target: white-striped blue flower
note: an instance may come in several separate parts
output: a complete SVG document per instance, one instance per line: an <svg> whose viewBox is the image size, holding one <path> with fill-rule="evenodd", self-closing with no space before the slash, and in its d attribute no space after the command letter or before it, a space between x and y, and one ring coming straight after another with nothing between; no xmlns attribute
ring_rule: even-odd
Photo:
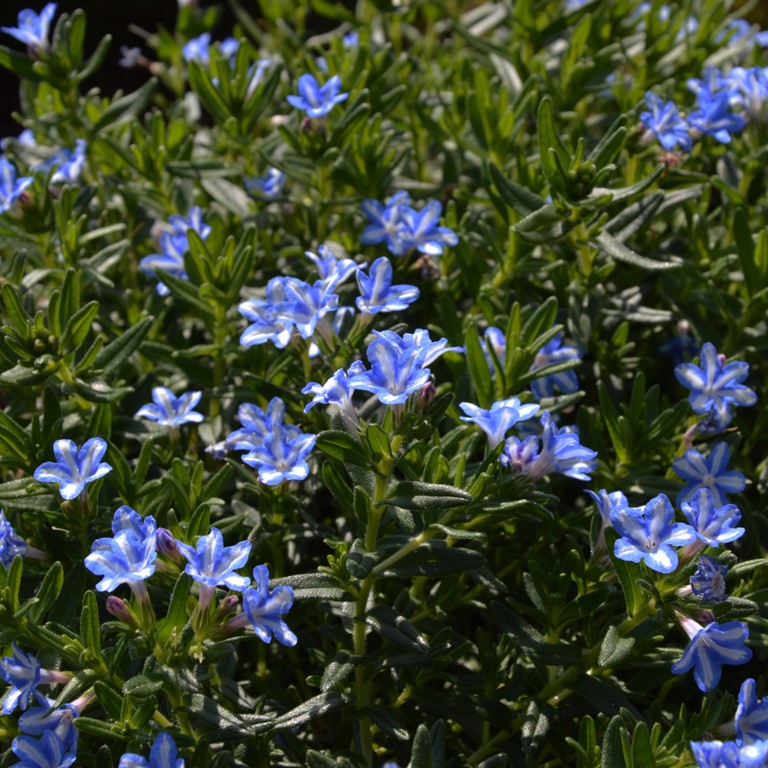
<svg viewBox="0 0 768 768"><path fill-rule="evenodd" d="M202 397L202 392L198 391L185 393L176 397L170 389L161 386L153 388L152 395L153 403L142 406L136 413L136 417L142 417L154 421L163 426L177 427L185 423L201 423L204 419L203 414L193 410Z"/></svg>
<svg viewBox="0 0 768 768"><path fill-rule="evenodd" d="M79 450L73 441L66 439L55 440L53 447L56 462L44 462L34 472L35 479L44 483L58 483L60 495L67 500L75 499L84 489L85 485L103 477L112 469L111 465L101 461L107 449L107 442L100 437L88 439Z"/></svg>
<svg viewBox="0 0 768 768"><path fill-rule="evenodd" d="M735 717L736 739L740 745L749 745L758 742L768 740L768 698L758 699L756 693L756 684L754 679L749 678L742 683L738 697L738 704Z"/></svg>
<svg viewBox="0 0 768 768"><path fill-rule="evenodd" d="M687 450L683 457L679 457L672 462L673 471L688 484L678 493L676 500L678 505L691 500L701 488L706 488L711 492L715 508L721 508L729 503L726 495L743 491L746 485L746 479L740 472L726 469L730 458L730 449L725 442L716 443L707 458L694 449Z"/></svg>
<svg viewBox="0 0 768 768"><path fill-rule="evenodd" d="M727 567L708 555L702 554L697 564L697 569L689 581L692 594L700 597L707 602L720 602L726 598L726 585L725 581L728 569Z"/></svg>
<svg viewBox="0 0 768 768"><path fill-rule="evenodd" d="M723 544L730 543L741 537L746 529L739 527L733 527L741 520L741 512L735 504L726 504L722 506L716 506L714 497L708 488L701 488L695 494L690 502L682 502L680 506L688 521L699 539L711 547L717 547Z"/></svg>
<svg viewBox="0 0 768 768"><path fill-rule="evenodd" d="M292 607L294 600L293 589L289 586L278 586L273 590L269 591L269 572L266 564L254 567L253 574L255 586L244 591L242 596L243 610L255 633L263 642L269 643L273 636L284 646L294 646L297 642L297 637L290 629L282 617Z"/></svg>
<svg viewBox="0 0 768 768"><path fill-rule="evenodd" d="M356 300L356 305L360 312L371 314L404 310L419 297L420 293L416 286L408 285L392 285L393 273L391 262L385 257L379 257L370 266L368 276L364 273L362 269L358 269L356 276L360 295Z"/></svg>
<svg viewBox="0 0 768 768"><path fill-rule="evenodd" d="M283 425L274 425L265 435L262 443L254 447L242 457L242 461L258 470L259 480L268 485L274 486L286 481L306 479L309 473L309 467L306 460L315 445L316 435L301 433L293 438Z"/></svg>
<svg viewBox="0 0 768 768"><path fill-rule="evenodd" d="M488 437L490 450L503 441L508 431L517 423L531 418L540 410L540 406L536 404L521 404L519 399L514 397L494 402L489 410L483 409L476 405L469 403L460 403L459 407L466 415L459 418L463 421L474 423L482 429Z"/></svg>
<svg viewBox="0 0 768 768"><path fill-rule="evenodd" d="M318 118L324 116L330 112L336 104L340 103L347 99L349 94L341 92L341 80L338 74L329 79L322 87L312 74L304 74L298 80L298 95L287 95L287 101L296 108L305 111L310 118Z"/></svg>
<svg viewBox="0 0 768 768"><path fill-rule="evenodd" d="M57 3L47 3L39 14L29 8L19 12L17 18L18 27L1 27L0 31L7 33L34 50L44 50L48 48L48 40L50 25L57 8Z"/></svg>
<svg viewBox="0 0 768 768"><path fill-rule="evenodd" d="M13 164L4 157L0 157L0 214L4 213L10 209L16 200L20 198L26 188L30 186L34 181L33 177L18 177L17 171Z"/></svg>
<svg viewBox="0 0 768 768"><path fill-rule="evenodd" d="M165 732L160 732L154 740L150 753L149 760L137 754L124 752L119 761L118 768L184 768L184 760L178 754L178 750L171 735Z"/></svg>

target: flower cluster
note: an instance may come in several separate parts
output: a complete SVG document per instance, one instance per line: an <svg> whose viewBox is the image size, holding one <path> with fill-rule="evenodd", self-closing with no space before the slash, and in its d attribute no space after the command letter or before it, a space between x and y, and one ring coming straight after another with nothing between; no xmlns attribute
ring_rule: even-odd
<svg viewBox="0 0 768 768"><path fill-rule="evenodd" d="M409 193L401 191L387 199L384 204L375 200L369 199L364 200L361 206L363 212L371 222L362 233L361 242L366 245L385 243L390 253L395 256L402 256L412 248L427 256L440 256L445 248L458 244L458 235L452 230L438 224L442 213L442 204L436 200L430 200L419 212L411 207Z"/></svg>
<svg viewBox="0 0 768 768"><path fill-rule="evenodd" d="M211 227L203 222L202 210L198 205L189 210L188 216L174 215L170 217L167 226L163 227L159 237L160 254L151 254L141 259L139 269L145 274L156 277L156 270L162 270L175 277L188 280L184 258L184 254L189 248L188 231L192 230L203 239L207 238L211 231ZM157 283L157 292L162 296L168 295L171 291L161 282Z"/></svg>

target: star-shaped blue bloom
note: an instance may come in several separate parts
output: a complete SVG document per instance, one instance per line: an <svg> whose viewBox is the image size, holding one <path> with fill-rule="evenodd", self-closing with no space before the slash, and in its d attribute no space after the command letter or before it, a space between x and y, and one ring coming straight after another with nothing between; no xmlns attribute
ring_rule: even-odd
<svg viewBox="0 0 768 768"><path fill-rule="evenodd" d="M380 402L388 406L405 404L408 397L424 387L430 379L431 371L425 367L427 348L415 346L405 349L381 333L367 348L367 358L372 368L368 370L349 377L349 384L352 388L371 392L377 395Z"/></svg>
<svg viewBox="0 0 768 768"><path fill-rule="evenodd" d="M621 537L615 542L614 555L620 559L632 562L644 562L652 570L662 573L670 573L675 570L678 564L678 556L673 548L692 543L697 538L693 530L688 524L674 522L674 510L670 501L663 493L649 501L640 512L623 506L611 511L611 522Z"/></svg>
<svg viewBox="0 0 768 768"><path fill-rule="evenodd" d="M436 200L430 200L419 212L409 206L403 206L400 212L401 220L405 226L403 237L408 247L415 247L419 252L431 256L438 256L442 254L445 248L455 246L459 241L458 235L450 228L438 225L442 212L442 204Z"/></svg>
<svg viewBox="0 0 768 768"><path fill-rule="evenodd" d="M16 200L20 198L25 189L31 185L34 181L33 177L18 177L16 168L4 157L0 157L0 214L4 213L10 209Z"/></svg>
<svg viewBox="0 0 768 768"><path fill-rule="evenodd" d="M56 169L51 179L52 184L74 183L78 182L85 164L87 143L84 139L79 139L76 143L75 149L71 150L64 148L59 149L45 165L48 168L54 168Z"/></svg>
<svg viewBox="0 0 768 768"><path fill-rule="evenodd" d="M12 686L6 695L3 704L3 713L7 715L12 713L19 704L22 710L27 709L37 686L42 682L41 667L36 657L21 650L17 645L13 643L13 656L3 658L0 662L0 676L7 683Z"/></svg>
<svg viewBox="0 0 768 768"><path fill-rule="evenodd" d="M683 363L675 367L675 376L682 385L691 390L689 402L693 411L697 414L709 414L715 426L721 431L729 424L732 418L731 405L746 406L754 405L757 400L756 394L742 383L749 375L749 364L738 361L725 364L711 343L707 341L701 348L700 367L690 363Z"/></svg>
<svg viewBox="0 0 768 768"><path fill-rule="evenodd" d="M311 402L304 409L305 413L318 404L334 407L339 411L348 428L354 433L359 429L360 424L351 398L354 389L349 382L350 377L365 371L365 365L360 361L356 361L350 367L348 371L341 369L337 370L325 384L310 382L302 390L302 394L310 394L314 396Z"/></svg>
<svg viewBox="0 0 768 768"><path fill-rule="evenodd" d="M489 410L483 409L471 403L460 403L459 407L466 415L459 418L463 421L477 424L488 436L489 448L492 449L504 440L507 431L519 422L532 418L540 409L540 405L534 404L522 405L518 398L510 398L494 402Z"/></svg>
<svg viewBox="0 0 768 768"><path fill-rule="evenodd" d="M284 426L276 424L266 433L262 444L254 447L251 451L242 457L242 461L258 470L259 480L268 485L277 485L286 480L303 480L309 475L309 468L306 459L314 447L317 435L301 433L297 436L290 437Z"/></svg>
<svg viewBox="0 0 768 768"><path fill-rule="evenodd" d="M688 521L699 539L711 547L716 547L736 540L744 534L745 529L732 527L740 522L741 512L735 504L726 504L720 507L716 507L714 498L709 488L701 488L695 494L690 502L682 502L680 506Z"/></svg>
<svg viewBox="0 0 768 768"><path fill-rule="evenodd" d="M211 226L204 222L202 208L199 206L193 206L189 211L186 217L179 214L174 214L169 217L168 223L175 235L186 235L190 229L199 235L202 239L206 239L212 230Z"/></svg>
<svg viewBox="0 0 768 768"><path fill-rule="evenodd" d="M266 565L255 566L253 573L253 577L255 581L255 587L246 589L243 593L242 599L244 612L256 634L263 642L269 643L273 636L284 646L294 646L297 642L296 636L281 617L289 611L293 604L294 594L291 586L280 586L271 591L269 589L269 572Z"/></svg>
<svg viewBox="0 0 768 768"><path fill-rule="evenodd" d="M423 365L428 366L444 354L450 352L462 353L464 349L459 346L448 347L448 340L444 338L434 341L430 337L429 331L425 329L417 329L412 333L405 333L401 336L392 330L373 331L374 336L384 339L390 344L398 348L401 352L406 353L414 348L423 352Z"/></svg>
<svg viewBox="0 0 768 768"><path fill-rule="evenodd" d="M46 730L53 730L62 742L73 741L76 748L77 730L73 722L79 715L77 708L72 704L66 704L58 708L52 709L54 701L36 692L40 706L29 708L18 717L18 725L23 734L31 736L41 736Z"/></svg>
<svg viewBox="0 0 768 768"><path fill-rule="evenodd" d="M699 559L696 571L689 581L692 593L708 602L720 602L726 598L726 585L725 581L728 568L710 556L702 554Z"/></svg>
<svg viewBox="0 0 768 768"><path fill-rule="evenodd" d="M63 499L70 500L75 498L84 490L85 485L103 477L112 469L111 465L101 460L107 449L107 442L100 437L88 439L79 450L73 441L66 439L55 440L53 447L56 462L44 462L34 472L35 479L44 483L59 483L59 492Z"/></svg>
<svg viewBox="0 0 768 768"><path fill-rule="evenodd" d="M313 285L293 277L273 278L282 282L283 299L271 305L269 312L270 316L279 322L293 324L303 339L309 338L313 334L320 319L330 312L335 311L338 307L338 295L332 292L336 284L323 280L318 280Z"/></svg>
<svg viewBox="0 0 768 768"><path fill-rule="evenodd" d="M640 119L645 128L655 135L664 149L670 151L679 145L684 151L690 151L693 143L686 120L681 117L677 107L673 101L664 102L659 96L650 91L645 94L646 104L650 110L640 113Z"/></svg>
<svg viewBox="0 0 768 768"><path fill-rule="evenodd" d="M227 443L232 450L243 451L251 451L262 446L266 435L271 432L274 426L282 426L290 440L302 433L299 428L292 425L284 424L285 410L285 403L279 398L275 396L269 403L265 411L252 403L244 403L238 407L238 418L242 425L242 429L234 431L227 436Z"/></svg>
<svg viewBox="0 0 768 768"><path fill-rule="evenodd" d="M405 191L401 191L387 199L384 204L376 200L366 199L361 203L361 209L371 222L364 230L361 236L361 243L368 245L374 245L384 242L392 256L403 256L410 246L407 236L407 227L402 217L402 209L410 203L409 194Z"/></svg>
<svg viewBox="0 0 768 768"><path fill-rule="evenodd" d="M749 678L742 683L738 697L738 705L735 717L735 723L738 745L749 745L758 742L768 740L768 698L758 700L756 693L756 684L754 679Z"/></svg>
<svg viewBox="0 0 768 768"><path fill-rule="evenodd" d="M409 305L418 299L420 292L416 286L408 285L392 286L393 271L391 263L387 257L380 257L371 264L368 276L359 268L356 277L361 296L356 299L357 308L362 312L370 314L399 311L406 309Z"/></svg>
<svg viewBox="0 0 768 768"><path fill-rule="evenodd" d="M74 739L68 738L62 739L53 729L45 731L39 739L24 735L18 736L13 740L12 751L19 759L18 768L67 768L76 761L76 748L73 744Z"/></svg>
<svg viewBox="0 0 768 768"><path fill-rule="evenodd" d="M282 278L271 278L267 285L265 299L250 299L241 303L237 311L251 323L243 332L240 337L240 343L245 346L253 346L271 342L279 349L285 348L290 341L294 325L291 318L278 318L274 310L275 306L285 301L284 283Z"/></svg>
<svg viewBox="0 0 768 768"><path fill-rule="evenodd" d="M318 250L318 255L308 250L305 254L315 265L320 279L329 285L334 287L340 285L359 269L359 265L354 260L346 258L338 258L331 249L324 245L321 245Z"/></svg>
<svg viewBox="0 0 768 768"><path fill-rule="evenodd" d="M609 493L605 489L601 489L597 494L588 489L586 492L595 502L601 517L603 528L611 524L611 514L614 510L625 509L629 508L629 503L624 493L617 491ZM640 511L639 507L633 509Z"/></svg>
<svg viewBox="0 0 768 768"><path fill-rule="evenodd" d="M728 73L727 80L731 95L731 101L736 103L743 108L748 115L757 119L761 118L765 111L768 100L768 75L765 70L759 67L746 68L742 67L735 67Z"/></svg>
<svg viewBox="0 0 768 768"><path fill-rule="evenodd" d="M18 554L22 556L27 552L27 546L24 540L15 531L5 516L4 512L0 509L0 562L5 568L9 568L15 557Z"/></svg>
<svg viewBox="0 0 768 768"><path fill-rule="evenodd" d="M159 235L160 254L151 254L141 259L139 263L139 269L145 274L154 277L158 269L168 273L173 277L188 280L184 258L184 254L188 246L188 241L185 235L179 235L169 231L164 231ZM170 294L170 289L161 282L158 282L156 290L159 295L166 296Z"/></svg>
<svg viewBox="0 0 768 768"><path fill-rule="evenodd" d="M723 742L719 740L698 742L690 742L690 746L698 768L741 768L747 764L741 764L739 746L734 742ZM761 762L755 765L762 765Z"/></svg>
<svg viewBox="0 0 768 768"><path fill-rule="evenodd" d="M133 589L143 593L139 584L154 574L157 550L156 543L156 524L153 516L143 519L132 509L124 504L114 514L112 527L114 538L100 538L93 542L91 552L84 560L86 568L93 573L104 578L95 586L98 591L112 592L120 585L126 583Z"/></svg>
<svg viewBox="0 0 768 768"><path fill-rule="evenodd" d="M700 489L705 488L711 492L714 505L718 509L728 504L727 494L742 492L746 485L746 479L740 472L726 469L730 458L730 449L725 442L715 444L707 458L694 449L687 450L683 457L676 458L672 463L674 472L688 484L678 493L676 500L678 505L691 500Z"/></svg>
<svg viewBox="0 0 768 768"><path fill-rule="evenodd" d="M163 426L177 427L185 423L201 423L204 419L203 414L193 410L202 397L202 392L198 391L185 393L177 397L167 387L153 387L152 394L153 404L146 404L138 410L135 417L143 417L156 422Z"/></svg>
<svg viewBox="0 0 768 768"><path fill-rule="evenodd" d="M535 379L531 383L531 390L535 398L539 400L547 397L551 398L555 396L556 391L565 394L578 392L579 384L575 371L568 370ZM531 367L532 371L554 364L574 360L580 360L580 354L577 348L563 344L563 334L558 334L539 350Z"/></svg>
<svg viewBox="0 0 768 768"><path fill-rule="evenodd" d="M286 180L286 175L281 171L276 168L268 168L266 175L255 177L244 179L246 189L265 198L273 198L278 196L282 193Z"/></svg>
<svg viewBox="0 0 768 768"><path fill-rule="evenodd" d="M161 732L157 735L150 751L149 760L139 755L132 753L124 753L119 760L118 768L184 768L184 759L178 756L178 750L171 735L165 732Z"/></svg>
<svg viewBox="0 0 768 768"><path fill-rule="evenodd" d="M185 61L194 61L203 65L207 65L210 58L210 53L209 49L211 36L207 32L186 42L182 48L182 56Z"/></svg>
<svg viewBox="0 0 768 768"><path fill-rule="evenodd" d="M17 18L18 27L1 27L0 31L9 34L32 49L43 50L48 48L48 39L50 24L56 11L57 3L47 3L39 14L29 8L19 12Z"/></svg>
<svg viewBox="0 0 768 768"><path fill-rule="evenodd" d="M718 685L721 675L721 665L726 664L737 665L747 663L752 657L752 651L745 646L749 633L747 625L736 620L722 624L714 622L702 627L689 620L691 625L700 627L693 635L680 660L671 666L671 671L675 674L683 674L693 668L695 681L700 690L706 693L712 690Z"/></svg>
<svg viewBox="0 0 768 768"><path fill-rule="evenodd" d="M340 92L341 86L341 78L337 75L332 77L321 87L314 76L310 74L304 74L298 80L298 95L287 95L287 101L296 108L305 111L310 118L319 118L329 113L335 105L347 99L349 94Z"/></svg>
<svg viewBox="0 0 768 768"><path fill-rule="evenodd" d="M214 526L208 535L199 537L195 547L177 541L176 545L179 551L188 562L184 572L200 584L211 588L222 585L233 591L242 591L250 585L250 579L235 573L235 569L242 567L246 564L252 546L250 542L244 541L229 547L224 546L222 533Z"/></svg>
<svg viewBox="0 0 768 768"><path fill-rule="evenodd" d="M714 93L705 87L697 95L697 102L699 109L691 113L688 118L691 128L705 134L712 135L719 143L731 143L731 133L741 131L744 127L745 121L742 116L731 111L731 93L727 90L722 90Z"/></svg>

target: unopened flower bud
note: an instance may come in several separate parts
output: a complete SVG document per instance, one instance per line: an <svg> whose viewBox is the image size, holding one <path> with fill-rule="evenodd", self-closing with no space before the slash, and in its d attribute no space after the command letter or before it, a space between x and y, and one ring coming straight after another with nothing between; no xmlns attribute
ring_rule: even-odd
<svg viewBox="0 0 768 768"><path fill-rule="evenodd" d="M156 534L157 548L160 553L169 557L179 564L183 561L177 547L175 538L169 530L164 528L158 528Z"/></svg>
<svg viewBox="0 0 768 768"><path fill-rule="evenodd" d="M436 392L435 384L431 381L428 381L417 395L417 407L421 410L427 410L431 405L434 400Z"/></svg>
<svg viewBox="0 0 768 768"><path fill-rule="evenodd" d="M127 603L122 599L115 596L109 596L106 602L106 609L108 613L123 622L136 629L140 628L136 618L131 611Z"/></svg>

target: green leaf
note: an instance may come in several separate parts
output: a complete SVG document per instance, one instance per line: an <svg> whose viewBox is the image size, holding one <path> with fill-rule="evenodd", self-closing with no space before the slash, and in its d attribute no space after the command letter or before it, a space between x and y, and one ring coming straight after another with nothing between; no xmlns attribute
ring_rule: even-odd
<svg viewBox="0 0 768 768"><path fill-rule="evenodd" d="M98 607L96 600L95 593L90 590L84 594L80 625L80 631L81 641L84 647L90 652L92 660L98 660L101 656L101 633L99 620Z"/></svg>
<svg viewBox="0 0 768 768"><path fill-rule="evenodd" d="M56 561L48 570L42 580L36 594L36 603L32 609L30 615L30 619L36 623L40 623L41 619L57 599L64 583L64 577L63 568L60 561Z"/></svg>
<svg viewBox="0 0 768 768"><path fill-rule="evenodd" d="M340 586L339 581L330 574L320 573L308 573L273 579L270 579L270 588L281 586L290 586L293 590L296 601L313 599L335 601L349 601L354 599L352 595Z"/></svg>
<svg viewBox="0 0 768 768"><path fill-rule="evenodd" d="M506 179L495 165L489 164L489 170L490 176L502 200L517 213L524 217L529 215L547 205L547 201L538 195L510 180Z"/></svg>
<svg viewBox="0 0 768 768"><path fill-rule="evenodd" d="M472 496L467 492L449 485L424 483L420 481L400 481L393 490L393 496L379 503L411 510L432 511L469 505L473 500Z"/></svg>
<svg viewBox="0 0 768 768"><path fill-rule="evenodd" d="M601 768L625 768L626 764L621 744L621 736L626 727L622 717L616 714L610 721L606 730L603 742L601 757Z"/></svg>
<svg viewBox="0 0 768 768"><path fill-rule="evenodd" d="M537 130L541 167L547 179L552 187L559 190L564 189L564 181L560 169L569 169L571 165L571 156L555 127L551 98L546 97L540 102L537 121Z"/></svg>
<svg viewBox="0 0 768 768"><path fill-rule="evenodd" d="M155 678L151 678L145 675L138 675L131 678L124 683L122 687L122 693L127 696L129 695L138 698L145 698L155 693L161 689L163 685L163 681Z"/></svg>
<svg viewBox="0 0 768 768"><path fill-rule="evenodd" d="M349 654L345 651L340 651L327 665L323 673L320 685L321 691L335 690L339 691L343 689L346 681L355 668L356 664L349 661Z"/></svg>
<svg viewBox="0 0 768 768"><path fill-rule="evenodd" d="M414 740L411 757L408 768L434 768L432 757L432 746L428 728L423 724L419 724Z"/></svg>
<svg viewBox="0 0 768 768"><path fill-rule="evenodd" d="M637 585L636 581L641 576L638 564L627 562L616 557L614 553L614 545L618 537L618 533L610 527L605 530L607 550L624 592L627 616L631 619L640 607L646 603L646 597L644 591Z"/></svg>
<svg viewBox="0 0 768 768"><path fill-rule="evenodd" d="M365 467L370 466L370 457L365 446L350 434L340 430L326 430L317 435L315 446L328 455L345 463Z"/></svg>
<svg viewBox="0 0 768 768"><path fill-rule="evenodd" d="M630 654L635 642L634 638L630 637L622 637L614 625L611 625L608 629L601 644L598 660L598 664L603 667L613 667L619 664Z"/></svg>
<svg viewBox="0 0 768 768"><path fill-rule="evenodd" d="M95 301L91 301L72 315L69 319L61 337L60 344L61 349L65 354L78 348L85 340L91 328L91 326L99 311L99 303Z"/></svg>
<svg viewBox="0 0 768 768"><path fill-rule="evenodd" d="M634 768L642 768L645 766L652 766L657 764L649 733L648 727L645 722L640 721L636 724L631 741L631 746L632 764Z"/></svg>
<svg viewBox="0 0 768 768"><path fill-rule="evenodd" d="M477 327L473 324L467 327L465 334L465 350L468 368L475 390L479 406L486 409L490 407L493 401L493 383L490 369L482 347Z"/></svg>
<svg viewBox="0 0 768 768"><path fill-rule="evenodd" d="M273 726L275 730L285 730L300 726L306 723L323 716L336 709L345 706L345 700L335 691L326 691L304 702L295 708L275 719Z"/></svg>
<svg viewBox="0 0 768 768"><path fill-rule="evenodd" d="M133 387L128 386L112 387L100 378L94 378L87 380L75 378L73 384L64 385L62 389L67 392L74 391L81 396L90 402L97 403L111 403L120 400L133 391Z"/></svg>
<svg viewBox="0 0 768 768"><path fill-rule="evenodd" d="M153 317L146 317L127 329L100 352L93 363L94 368L100 370L103 375L108 375L116 371L123 362L127 360L130 356L139 346L148 332L153 321Z"/></svg>
<svg viewBox="0 0 768 768"><path fill-rule="evenodd" d="M2 296L6 312L12 326L22 338L26 338L28 333L27 322L31 319L23 308L18 294L18 290L14 285L9 282L2 283Z"/></svg>
<svg viewBox="0 0 768 768"><path fill-rule="evenodd" d="M472 571L482 567L487 563L484 553L469 549L448 546L445 542L434 540L420 546L397 563L383 572L382 576L410 577L419 576L439 577L451 573Z"/></svg>
<svg viewBox="0 0 768 768"><path fill-rule="evenodd" d="M550 707L546 705L542 706L533 698L527 708L521 734L521 741L523 750L526 755L526 765L536 765L535 759L549 732L553 712Z"/></svg>
<svg viewBox="0 0 768 768"><path fill-rule="evenodd" d="M371 609L365 616L365 622L384 638L396 645L408 651L418 653L427 653L429 646L427 642L413 625L404 617L400 615L388 605L380 604Z"/></svg>
<svg viewBox="0 0 768 768"><path fill-rule="evenodd" d="M158 625L157 634L158 642L162 647L168 644L174 632L180 634L187 621L188 614L187 609L187 601L191 591L192 579L187 574L181 573L175 584L166 616Z"/></svg>
<svg viewBox="0 0 768 768"><path fill-rule="evenodd" d="M21 79L36 81L41 79L33 67L33 62L28 55L19 53L4 46L0 46L0 66L9 70Z"/></svg>
<svg viewBox="0 0 768 768"><path fill-rule="evenodd" d="M750 298L763 287L760 273L755 261L755 245L752 237L750 225L745 208L739 208L734 212L733 227L733 232L740 264L744 278L744 285Z"/></svg>
<svg viewBox="0 0 768 768"><path fill-rule="evenodd" d="M640 255L626 246L606 231L602 231L596 238L594 244L599 250L618 261L623 262L644 270L657 271L675 269L681 267L683 263L680 259L671 259L663 261L651 259Z"/></svg>
<svg viewBox="0 0 768 768"><path fill-rule="evenodd" d="M149 105L156 90L159 82L156 78L152 77L140 88L131 93L114 100L104 111L93 126L92 130L95 136L107 127L116 125L130 120L135 117L140 117Z"/></svg>

